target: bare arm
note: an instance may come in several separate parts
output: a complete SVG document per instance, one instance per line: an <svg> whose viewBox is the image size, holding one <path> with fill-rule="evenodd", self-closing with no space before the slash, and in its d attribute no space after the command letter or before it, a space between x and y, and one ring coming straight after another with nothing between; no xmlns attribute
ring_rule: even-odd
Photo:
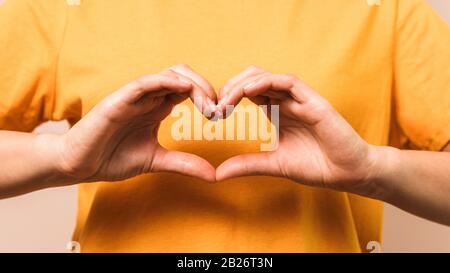
<svg viewBox="0 0 450 273"><path fill-rule="evenodd" d="M215 181L215 170L207 161L195 155L166 149L158 143L157 132L160 123L170 112L174 106L187 98L196 99L201 98L205 110L208 106L206 97L215 102L215 93L206 81L185 65L176 65L158 74L144 76L122 87L103 100L64 135L38 135L8 131L0 131L0 199L14 196L49 187L60 186L89 181L108 181L123 180L143 173L158 172L173 172L196 177L208 181Z"/></svg>
<svg viewBox="0 0 450 273"><path fill-rule="evenodd" d="M279 105L279 145L275 151L235 156L222 163L216 170L216 179L220 180L247 175L265 175L285 177L302 184L354 193L388 202L416 215L450 226L450 153L400 150L395 148L371 145L364 141L343 117L320 95L293 75L283 74L274 74L257 67L252 66L237 75L226 84L219 95L219 105L237 104L245 96L258 104Z"/></svg>
<svg viewBox="0 0 450 273"><path fill-rule="evenodd" d="M414 151L399 150L390 148L378 148L379 154L379 160L378 170L371 179L373 188L365 193L365 195L385 201L409 212L436 222L442 223L450 226L450 153L446 152L436 152ZM443 150L450 151L450 144Z"/></svg>
<svg viewBox="0 0 450 273"><path fill-rule="evenodd" d="M8 131L0 131L0 152L2 160L0 167L0 199L9 197L49 187L67 184L69 183L69 178L58 170L57 163L57 157L53 148L59 136L47 135L36 135L29 133L24 133Z"/></svg>

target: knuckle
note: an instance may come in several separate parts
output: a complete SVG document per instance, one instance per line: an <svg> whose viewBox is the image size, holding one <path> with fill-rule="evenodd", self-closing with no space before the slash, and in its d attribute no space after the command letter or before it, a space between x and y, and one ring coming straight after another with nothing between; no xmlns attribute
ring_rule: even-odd
<svg viewBox="0 0 450 273"><path fill-rule="evenodd" d="M268 73L263 75L262 76L262 77L257 81L262 82L266 84L273 82L274 78L275 79L273 74Z"/></svg>
<svg viewBox="0 0 450 273"><path fill-rule="evenodd" d="M166 75L164 75L160 73L161 74L152 74L141 76L135 79L132 83L132 88L136 93L140 94L144 93L148 90L149 86L158 86L160 87L166 83L170 77Z"/></svg>
<svg viewBox="0 0 450 273"><path fill-rule="evenodd" d="M177 73L171 69L170 68L165 70L164 70L159 74L166 76L172 77L176 77L177 75Z"/></svg>
<svg viewBox="0 0 450 273"><path fill-rule="evenodd" d="M137 91L142 91L144 89L145 83L152 79L152 75L144 75L135 79L132 84L133 84L134 89L139 90Z"/></svg>
<svg viewBox="0 0 450 273"><path fill-rule="evenodd" d="M101 102L96 109L100 109L100 113L108 113L112 111L114 109L116 109L120 102L120 97L116 96L112 96L108 98Z"/></svg>
<svg viewBox="0 0 450 273"><path fill-rule="evenodd" d="M174 82L179 83L180 81L189 82L191 81L182 75L180 74L179 74L174 71L171 70L171 71L161 75L159 82L161 86L162 87L166 87L173 84Z"/></svg>
<svg viewBox="0 0 450 273"><path fill-rule="evenodd" d="M318 99L311 99L310 103L312 106L314 112L318 114L323 115L327 114L331 112L333 108L332 107L327 101Z"/></svg>
<svg viewBox="0 0 450 273"><path fill-rule="evenodd" d="M146 81L147 83L149 79L149 77L147 76L142 76L136 79L131 83L132 85L133 94L134 93L139 95L145 92Z"/></svg>

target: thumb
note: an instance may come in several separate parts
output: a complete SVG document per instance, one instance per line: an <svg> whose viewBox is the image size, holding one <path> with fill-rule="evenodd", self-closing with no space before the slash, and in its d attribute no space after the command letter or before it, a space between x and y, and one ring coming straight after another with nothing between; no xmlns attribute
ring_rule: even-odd
<svg viewBox="0 0 450 273"><path fill-rule="evenodd" d="M194 177L211 182L215 182L215 169L209 162L202 158L196 155L188 153L176 151L171 151L164 148L160 146L157 150L154 157L151 168L152 172L171 172L189 176Z"/></svg>
<svg viewBox="0 0 450 273"><path fill-rule="evenodd" d="M221 164L216 170L216 181L222 181L227 179L234 178L244 176L255 176L259 175L274 176L280 176L281 174L277 164L274 159L271 152L265 152L263 153L259 153L239 155L228 159Z"/></svg>

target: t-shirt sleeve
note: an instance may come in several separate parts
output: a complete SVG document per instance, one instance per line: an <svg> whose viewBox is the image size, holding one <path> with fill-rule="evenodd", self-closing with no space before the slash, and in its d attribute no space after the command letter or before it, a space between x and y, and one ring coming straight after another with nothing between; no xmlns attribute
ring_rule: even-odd
<svg viewBox="0 0 450 273"><path fill-rule="evenodd" d="M42 122L51 118L55 88L55 73L57 65L59 48L63 37L66 8L59 3L66 1L46 0L2 0L0 4L0 130L31 131Z"/></svg>
<svg viewBox="0 0 450 273"><path fill-rule="evenodd" d="M450 140L450 26L432 10L425 0L398 0L398 8L394 49L394 108L395 121L401 132L400 136L402 145L420 149L437 151L442 149Z"/></svg>

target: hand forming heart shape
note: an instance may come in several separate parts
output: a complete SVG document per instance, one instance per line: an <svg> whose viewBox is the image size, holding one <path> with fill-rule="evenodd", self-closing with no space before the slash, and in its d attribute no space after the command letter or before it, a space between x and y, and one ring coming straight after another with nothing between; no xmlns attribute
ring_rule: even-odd
<svg viewBox="0 0 450 273"><path fill-rule="evenodd" d="M251 175L264 175L286 177L301 183L349 191L355 191L367 181L374 169L376 159L375 152L332 107L327 101L293 75L281 74L273 74L255 66L251 66L230 80L220 89L218 102L213 88L204 78L185 65L176 65L158 74L144 76L113 93L97 105L66 134L57 144L60 164L59 169L62 173L80 181L103 181L121 180L147 172L173 172L196 177L209 181L220 181L235 177ZM193 98L202 98L200 107L207 112L218 111L225 114L227 105L237 105L242 98L246 97L258 105L280 105L279 144L275 151L235 156L225 161L216 169L204 159L195 155L165 149L157 142L157 133L160 123L171 111L173 107L188 97Z"/></svg>

